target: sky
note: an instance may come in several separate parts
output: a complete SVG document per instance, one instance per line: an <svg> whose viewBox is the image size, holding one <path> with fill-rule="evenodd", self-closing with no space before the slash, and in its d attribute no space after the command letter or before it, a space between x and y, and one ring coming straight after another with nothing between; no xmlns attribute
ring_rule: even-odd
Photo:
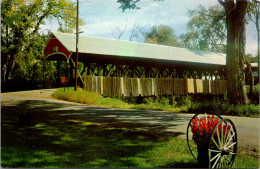
<svg viewBox="0 0 260 169"><path fill-rule="evenodd" d="M177 36L180 36L181 34L185 34L187 30L186 26L189 20L188 13L188 9L193 9L197 8L200 4L206 7L209 7L218 4L217 0L164 0L163 2L159 1L149 0L141 0L137 5L142 8L138 10L127 10L124 12L119 8L120 4L115 0L79 0L79 16L83 19L86 24L84 26L80 26L80 30L84 31L83 35L108 38L116 38L116 28L123 30L127 24L125 34L120 38L124 40L129 40L130 32L135 24L144 29L147 30L153 26L162 24L167 25L174 29ZM257 48L257 39L255 26L252 24L248 24L246 30L246 53L256 54ZM58 28L58 24L54 21L41 27L43 29L49 29L55 32ZM142 41L142 37L137 39L133 39L136 41Z"/></svg>

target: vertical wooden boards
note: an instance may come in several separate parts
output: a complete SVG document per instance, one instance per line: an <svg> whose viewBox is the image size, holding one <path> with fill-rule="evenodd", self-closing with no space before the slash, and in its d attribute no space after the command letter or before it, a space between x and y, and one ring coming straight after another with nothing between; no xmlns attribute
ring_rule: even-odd
<svg viewBox="0 0 260 169"><path fill-rule="evenodd" d="M87 85L87 81L86 70L84 73L84 78L83 89L86 90L88 89L86 89Z"/></svg>
<svg viewBox="0 0 260 169"><path fill-rule="evenodd" d="M212 95L216 95L225 94L227 91L227 81L225 80L213 80L211 81L212 85L211 89L212 91Z"/></svg>
<svg viewBox="0 0 260 169"><path fill-rule="evenodd" d="M211 93L212 95L216 95L217 93L217 87L216 89L217 85L216 87L217 83L216 80L211 80Z"/></svg>
<svg viewBox="0 0 260 169"><path fill-rule="evenodd" d="M203 94L210 94L211 92L211 81L209 80L203 80L202 84L203 82Z"/></svg>
<svg viewBox="0 0 260 169"><path fill-rule="evenodd" d="M88 80L86 74L85 75L84 81L84 85L83 89L87 91L89 91L87 89L88 85L86 84L88 84Z"/></svg>
<svg viewBox="0 0 260 169"><path fill-rule="evenodd" d="M169 78L169 95L173 95L174 93L174 80L171 78Z"/></svg>
<svg viewBox="0 0 260 169"><path fill-rule="evenodd" d="M108 86L107 88L108 84L107 86L108 82L107 77L103 77L103 88L104 86L103 96L107 97L108 95L108 89L107 91Z"/></svg>
<svg viewBox="0 0 260 169"><path fill-rule="evenodd" d="M92 76L87 76L86 79L86 90L90 92L92 92Z"/></svg>
<svg viewBox="0 0 260 169"><path fill-rule="evenodd" d="M112 77L111 93L111 97L118 97L119 96L120 86L119 87L120 84L120 80L119 82L120 79L116 77Z"/></svg>
<svg viewBox="0 0 260 169"><path fill-rule="evenodd" d="M153 87L154 91L153 95L155 96L159 96L158 85L159 85L158 78L153 78Z"/></svg>
<svg viewBox="0 0 260 169"><path fill-rule="evenodd" d="M84 90L95 92L104 96L108 97L112 97L129 96L138 97L139 95L144 96L156 96L171 95L175 94L176 95L197 94L201 93L206 94L210 94L214 95L225 94L227 91L227 80L212 80L192 79L174 78L176 79L168 78L139 78L117 77L90 76L85 76L84 81Z"/></svg>
<svg viewBox="0 0 260 169"><path fill-rule="evenodd" d="M115 86L114 90L116 91L115 96L118 97L122 96L121 89L120 77L116 77L115 83L117 83L113 86Z"/></svg>
<svg viewBox="0 0 260 169"><path fill-rule="evenodd" d="M187 93L188 93L191 94L189 93L194 93L194 79L187 79Z"/></svg>
<svg viewBox="0 0 260 169"><path fill-rule="evenodd" d="M147 78L141 78L140 81L142 89L142 96L149 96L148 92L150 84L149 83L149 79Z"/></svg>
<svg viewBox="0 0 260 169"><path fill-rule="evenodd" d="M182 87L183 93L183 95L187 95L188 93L188 80L186 79L181 80L183 81ZM192 79L192 81L193 81L193 80Z"/></svg>
<svg viewBox="0 0 260 169"><path fill-rule="evenodd" d="M104 88L103 95L107 97L112 97L113 84L113 80L112 77L103 77L103 82L104 82L103 86Z"/></svg>
<svg viewBox="0 0 260 169"><path fill-rule="evenodd" d="M152 95L155 96L155 91L154 82L154 78L151 78L151 85Z"/></svg>
<svg viewBox="0 0 260 169"><path fill-rule="evenodd" d="M147 96L152 96L153 95L152 84L152 78L146 78L147 86Z"/></svg>
<svg viewBox="0 0 260 169"><path fill-rule="evenodd" d="M139 90L140 86L140 83L138 83L138 78L131 78L131 82L132 96L135 97L139 96L139 94L140 88Z"/></svg>
<svg viewBox="0 0 260 169"><path fill-rule="evenodd" d="M166 95L166 82L165 78L159 78L159 88L160 94L159 95L161 96Z"/></svg>
<svg viewBox="0 0 260 169"><path fill-rule="evenodd" d="M103 87L104 83L103 80L103 76L98 76L99 88L99 94L103 95L104 89L104 85Z"/></svg>
<svg viewBox="0 0 260 169"><path fill-rule="evenodd" d="M179 82L178 84L179 80L180 79L174 78L174 93L175 95L179 95L179 91L178 88Z"/></svg>
<svg viewBox="0 0 260 169"><path fill-rule="evenodd" d="M173 95L173 86L174 88L173 83L173 79L171 78L167 78L163 80L165 80L165 95Z"/></svg>
<svg viewBox="0 0 260 169"><path fill-rule="evenodd" d="M137 78L138 90L138 94L142 96L143 96L143 84L141 83L141 79L139 78Z"/></svg>
<svg viewBox="0 0 260 169"><path fill-rule="evenodd" d="M101 94L99 95L103 94L101 92L102 85L103 83L102 84L103 80L103 77L101 76L94 76L96 82L95 86L96 84L96 93Z"/></svg>
<svg viewBox="0 0 260 169"><path fill-rule="evenodd" d="M174 94L179 95L183 95L188 93L187 88L187 79L177 78L175 78L174 81Z"/></svg>
<svg viewBox="0 0 260 169"><path fill-rule="evenodd" d="M163 95L163 85L162 78L157 78L157 86L158 96L159 96Z"/></svg>
<svg viewBox="0 0 260 169"><path fill-rule="evenodd" d="M194 92L195 94L199 93L203 93L203 83L202 79L194 79Z"/></svg>
<svg viewBox="0 0 260 169"><path fill-rule="evenodd" d="M120 92L121 96L126 96L126 92L125 79L124 77L120 77Z"/></svg>
<svg viewBox="0 0 260 169"><path fill-rule="evenodd" d="M111 92L111 97L116 97L118 94L117 85L116 80L117 78L116 77L112 77L112 81Z"/></svg>
<svg viewBox="0 0 260 169"><path fill-rule="evenodd" d="M91 88L92 92L96 92L97 94L97 84L96 86L97 81L97 77L96 76L92 76L92 90Z"/></svg>
<svg viewBox="0 0 260 169"><path fill-rule="evenodd" d="M125 93L126 91L125 96L131 96L132 92L131 78L124 78L125 86Z"/></svg>

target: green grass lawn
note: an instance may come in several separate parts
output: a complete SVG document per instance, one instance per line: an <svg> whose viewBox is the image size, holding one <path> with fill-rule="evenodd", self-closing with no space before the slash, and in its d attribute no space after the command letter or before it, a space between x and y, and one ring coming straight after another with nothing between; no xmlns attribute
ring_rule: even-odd
<svg viewBox="0 0 260 169"><path fill-rule="evenodd" d="M11 168L21 167L24 168L112 168L180 168L185 167L192 168L198 166L189 151L185 140L178 139L167 134L152 132L140 131L134 128L128 127L113 127L112 122L106 123L102 123L87 121L81 119L58 116L52 116L51 113L44 112L44 114L39 113L33 124L24 126L17 124L17 114L4 109L1 114L2 118L1 129L1 166ZM234 167L239 168L258 168L258 158L253 156L249 156L244 152L239 152L235 161Z"/></svg>

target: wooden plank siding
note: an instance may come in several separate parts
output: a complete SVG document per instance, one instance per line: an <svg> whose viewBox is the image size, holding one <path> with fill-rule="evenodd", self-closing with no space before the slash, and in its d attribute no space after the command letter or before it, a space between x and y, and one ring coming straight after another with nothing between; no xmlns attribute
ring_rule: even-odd
<svg viewBox="0 0 260 169"><path fill-rule="evenodd" d="M140 78L118 77L114 77L92 76L85 76L84 81L84 90L95 92L101 95L108 97L133 96L133 97L144 96L157 96L176 95L199 94L206 94L219 95L227 93L227 80L206 80L198 79L168 78Z"/></svg>

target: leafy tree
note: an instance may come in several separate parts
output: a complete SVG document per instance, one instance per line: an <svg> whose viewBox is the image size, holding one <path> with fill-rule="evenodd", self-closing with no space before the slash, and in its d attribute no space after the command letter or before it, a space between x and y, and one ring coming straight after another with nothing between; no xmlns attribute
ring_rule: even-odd
<svg viewBox="0 0 260 169"><path fill-rule="evenodd" d="M257 63L258 61L258 57L251 54L247 54L246 56L246 60L250 62L251 63Z"/></svg>
<svg viewBox="0 0 260 169"><path fill-rule="evenodd" d="M187 25L187 32L185 35L181 35L180 38L183 47L199 50L219 52L225 53L226 47L226 26L224 18L224 11L220 5L216 5L211 7L207 10L206 8L201 5L196 9L188 11L188 16L189 14L190 19Z"/></svg>
<svg viewBox="0 0 260 169"><path fill-rule="evenodd" d="M229 0L221 1L223 0L217 0L223 7L225 11L226 22L227 28L227 41L226 64L226 72L228 83L228 98L232 104L247 104L247 98L245 84L245 75L244 71L245 59L245 41L246 37L245 30L245 23L246 25L245 19L246 11L247 13L248 0L239 1Z"/></svg>
<svg viewBox="0 0 260 169"><path fill-rule="evenodd" d="M164 45L173 46L179 46L177 39L177 38L174 31L171 27L164 25L161 25L157 26L153 26L149 32L144 33L145 38L145 42L148 43L152 43Z"/></svg>
<svg viewBox="0 0 260 169"><path fill-rule="evenodd" d="M33 78L33 68L39 62L35 59L42 57L44 48L45 47L46 37L42 37L38 32L40 29L40 25L43 25L48 19L50 21L54 19L57 19L60 27L59 31L67 32L71 32L75 26L76 8L76 4L68 0L1 0L1 45L2 56L1 59L1 69L2 85L6 85L10 79L13 79L16 75L20 74L24 78Z"/></svg>

